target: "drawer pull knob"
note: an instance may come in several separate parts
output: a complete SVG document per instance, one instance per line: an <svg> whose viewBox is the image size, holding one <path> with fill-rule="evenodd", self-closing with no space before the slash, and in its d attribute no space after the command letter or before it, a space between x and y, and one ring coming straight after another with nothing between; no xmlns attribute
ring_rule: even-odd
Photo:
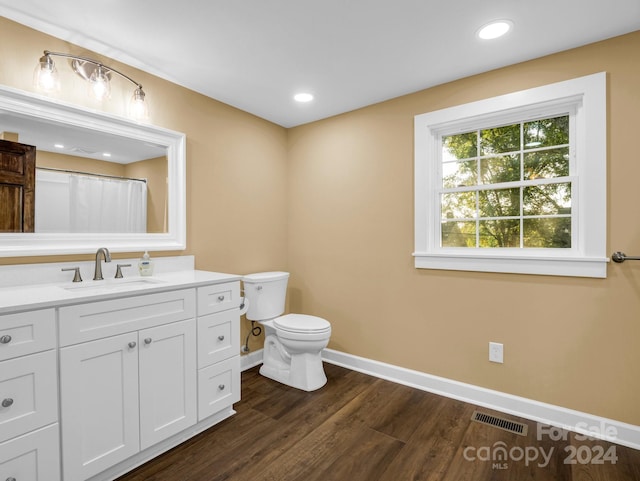
<svg viewBox="0 0 640 481"><path fill-rule="evenodd" d="M145 345L146 343L147 345L152 343L152 338L145 338L144 341Z"/></svg>
<svg viewBox="0 0 640 481"><path fill-rule="evenodd" d="M11 343L12 337L9 335L4 335L0 337L0 343L4 344L8 344L10 341Z"/></svg>
<svg viewBox="0 0 640 481"><path fill-rule="evenodd" d="M226 338L225 337L224 335L220 335L219 337L218 335L218 340L221 341L222 341Z"/></svg>
<svg viewBox="0 0 640 481"><path fill-rule="evenodd" d="M16 481L16 478L12 477L8 477L10 478L6 478L6 481Z"/></svg>
<svg viewBox="0 0 640 481"><path fill-rule="evenodd" d="M225 389L225 385L224 384L220 384L218 387L221 391Z"/></svg>
<svg viewBox="0 0 640 481"><path fill-rule="evenodd" d="M219 297L218 295L218 301L220 301L220 302L224 301L225 297L224 295L220 295Z"/></svg>
<svg viewBox="0 0 640 481"><path fill-rule="evenodd" d="M5 398L4 400L3 398L2 404L1 402L2 407L6 408L11 406L14 402L15 401L11 398Z"/></svg>
<svg viewBox="0 0 640 481"><path fill-rule="evenodd" d="M132 349L136 347L136 342L134 341L132 341L128 343L129 348L131 348Z"/></svg>

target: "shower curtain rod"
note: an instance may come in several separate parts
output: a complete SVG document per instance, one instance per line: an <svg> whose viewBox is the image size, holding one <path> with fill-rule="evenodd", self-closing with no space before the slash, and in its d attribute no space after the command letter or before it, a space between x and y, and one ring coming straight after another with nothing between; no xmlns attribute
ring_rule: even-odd
<svg viewBox="0 0 640 481"><path fill-rule="evenodd" d="M65 169L52 168L48 167L36 167L36 169L57 172L75 174L92 176L99 177L116 179L121 180L129 180L142 182L147 183L147 179L143 179L133 178L103 174L85 172Z"/></svg>

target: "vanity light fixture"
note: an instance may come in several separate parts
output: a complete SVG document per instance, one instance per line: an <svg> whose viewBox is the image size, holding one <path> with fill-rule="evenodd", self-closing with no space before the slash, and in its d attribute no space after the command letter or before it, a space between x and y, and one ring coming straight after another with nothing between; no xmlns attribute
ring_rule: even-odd
<svg viewBox="0 0 640 481"><path fill-rule="evenodd" d="M123 73L98 61L85 57L45 50L34 71L34 83L35 87L47 93L60 90L60 84L57 69L52 56L65 57L71 59L71 66L74 72L88 81L89 92L92 97L101 101L110 97L111 90L110 82L112 73L119 75L136 86L129 104L129 115L138 120L142 120L148 118L148 108L142 85Z"/></svg>
<svg viewBox="0 0 640 481"><path fill-rule="evenodd" d="M498 20L487 24L483 26L477 31L477 35L480 39L487 40L495 39L500 37L506 34L511 28L513 24L510 20Z"/></svg>

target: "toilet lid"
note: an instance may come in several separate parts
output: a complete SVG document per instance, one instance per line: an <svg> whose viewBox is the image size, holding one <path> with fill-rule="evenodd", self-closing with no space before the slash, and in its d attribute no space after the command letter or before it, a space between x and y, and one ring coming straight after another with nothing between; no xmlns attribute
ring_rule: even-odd
<svg viewBox="0 0 640 481"><path fill-rule="evenodd" d="M319 317L300 314L289 314L275 319L273 322L275 327L290 332L317 332L329 330L332 325L327 321Z"/></svg>

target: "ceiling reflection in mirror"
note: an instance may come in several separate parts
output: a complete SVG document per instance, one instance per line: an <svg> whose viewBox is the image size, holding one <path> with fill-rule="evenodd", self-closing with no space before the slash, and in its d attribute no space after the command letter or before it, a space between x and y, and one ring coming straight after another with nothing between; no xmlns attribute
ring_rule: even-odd
<svg viewBox="0 0 640 481"><path fill-rule="evenodd" d="M36 147L35 204L35 233L167 233L167 150L166 146L108 133L5 111L0 111L0 138Z"/></svg>

